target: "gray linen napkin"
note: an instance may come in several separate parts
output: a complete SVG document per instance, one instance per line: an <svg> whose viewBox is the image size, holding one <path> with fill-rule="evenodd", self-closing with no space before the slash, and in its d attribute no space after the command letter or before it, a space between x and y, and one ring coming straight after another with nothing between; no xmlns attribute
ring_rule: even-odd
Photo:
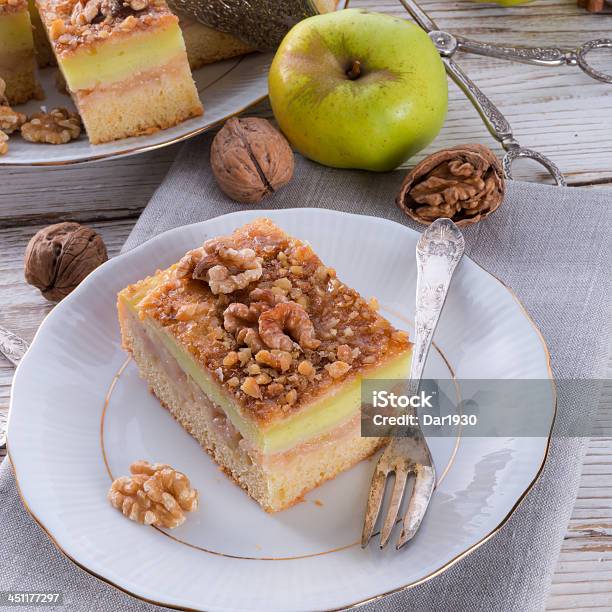
<svg viewBox="0 0 612 612"><path fill-rule="evenodd" d="M511 181L504 205L491 218L465 231L468 254L512 288L540 328L549 346L555 377L595 379L603 377L608 352L612 307L612 236L612 192L556 188ZM441 575L417 587L379 600L363 609L386 612L390 610L520 612L543 609L551 577L575 499L586 439L554 438L543 475L505 526L489 541ZM0 468L0 591L9 589L62 590L67 610L153 611L156 607L124 595L82 571L63 558L26 513L19 500L7 460ZM185 144L167 177L150 202L125 245L126 250L165 230L240 209L218 190L208 168L209 135ZM294 181L261 205L262 209L312 206L378 216L411 225L393 203L404 173L378 175L354 171L335 171L298 158ZM559 396L557 428L567 422L579 404L589 420L595 415L599 399L596 391L580 399L563 390Z"/></svg>

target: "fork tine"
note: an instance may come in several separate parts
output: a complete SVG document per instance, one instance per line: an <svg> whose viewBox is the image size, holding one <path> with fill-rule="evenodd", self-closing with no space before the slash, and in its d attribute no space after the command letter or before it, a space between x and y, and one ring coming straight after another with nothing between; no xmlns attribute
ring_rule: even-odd
<svg viewBox="0 0 612 612"><path fill-rule="evenodd" d="M381 532L380 549L384 548L388 542L397 519L405 490L408 476L408 471L404 465L400 468L396 468L395 473L395 480L391 500Z"/></svg>
<svg viewBox="0 0 612 612"><path fill-rule="evenodd" d="M435 486L435 470L432 466L422 465L416 465L416 473L413 491L403 522L402 531L396 546L398 550L406 544L416 533L425 514L427 507Z"/></svg>
<svg viewBox="0 0 612 612"><path fill-rule="evenodd" d="M383 499L388 472L381 467L382 456L378 462L374 473L370 487L362 535L361 544L362 548L366 548L372 536L380 510Z"/></svg>

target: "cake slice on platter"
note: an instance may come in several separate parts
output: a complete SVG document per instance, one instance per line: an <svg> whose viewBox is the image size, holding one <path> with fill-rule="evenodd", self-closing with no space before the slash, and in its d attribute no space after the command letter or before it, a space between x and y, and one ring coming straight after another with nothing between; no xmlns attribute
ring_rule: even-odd
<svg viewBox="0 0 612 612"><path fill-rule="evenodd" d="M164 0L37 0L37 6L68 88L80 113L90 141L95 144L126 137L146 134L173 126L189 118L201 115L203 110L189 67L184 44L177 17L170 12Z"/></svg>
<svg viewBox="0 0 612 612"><path fill-rule="evenodd" d="M4 80L6 87L5 95L10 105L22 104L39 95L39 90L35 75L35 63L34 42L27 0L0 0L0 77Z"/></svg>
<svg viewBox="0 0 612 612"><path fill-rule="evenodd" d="M170 0L170 5L179 17L180 25L184 38L191 69L195 70L208 64L246 54L254 51L253 47L236 36L212 28L196 20L180 10L180 3L175 3ZM314 4L320 13L330 12L336 9L339 0L314 0Z"/></svg>
<svg viewBox="0 0 612 612"><path fill-rule="evenodd" d="M376 307L338 279L334 270L324 265L309 245L286 234L269 220L259 219L187 253L178 263L122 290L117 298L123 345L134 359L142 377L169 412L240 486L268 512L282 510L301 500L303 494L371 455L383 442L383 438L361 437L361 382L364 378L401 379L409 374L411 345L405 332L396 330L377 312Z"/></svg>

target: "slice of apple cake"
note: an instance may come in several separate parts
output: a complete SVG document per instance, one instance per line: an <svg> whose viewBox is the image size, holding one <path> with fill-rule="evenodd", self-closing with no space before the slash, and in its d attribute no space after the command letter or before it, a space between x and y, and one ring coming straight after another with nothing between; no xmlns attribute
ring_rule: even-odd
<svg viewBox="0 0 612 612"><path fill-rule="evenodd" d="M210 240L188 253L178 263L122 290L117 298L123 345L130 352L146 382L170 413L238 484L268 511L279 511L299 501L303 494L372 454L383 443L381 438L361 437L361 381L365 378L404 379L409 373L411 346L406 333L393 328L370 303L338 279L334 270L324 265L309 245L286 234L269 220L259 219L236 230L233 234Z"/></svg>

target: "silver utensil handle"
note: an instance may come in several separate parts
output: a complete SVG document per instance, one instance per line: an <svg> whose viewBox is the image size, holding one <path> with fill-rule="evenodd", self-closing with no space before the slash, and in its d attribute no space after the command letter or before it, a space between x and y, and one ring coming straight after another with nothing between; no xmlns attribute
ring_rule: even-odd
<svg viewBox="0 0 612 612"><path fill-rule="evenodd" d="M538 152L531 149L524 148L516 144L507 147L507 152L502 161L502 166L505 177L509 179L513 179L512 172L512 164L518 159L529 159L537 163L544 168L547 172L554 180L557 186L567 186L566 179L558 167L550 159Z"/></svg>
<svg viewBox="0 0 612 612"><path fill-rule="evenodd" d="M572 58L577 65L589 76L605 83L612 84L612 75L599 70L592 66L587 59L587 55L591 52L598 49L607 49L612 48L612 38L603 38L590 41L584 44L574 53Z"/></svg>
<svg viewBox="0 0 612 612"><path fill-rule="evenodd" d="M573 52L554 47L547 48L543 47L528 47L499 45L491 43L478 41L458 36L456 36L459 50L484 56L498 58L528 64L546 66L557 66L576 63L573 57Z"/></svg>
<svg viewBox="0 0 612 612"><path fill-rule="evenodd" d="M502 164L506 178L512 179L511 167L514 161L521 158L531 159L541 165L553 178L558 186L565 186L566 182L562 173L556 165L545 156L535 151L521 147L518 142L514 139L512 129L508 121L495 105L449 56L442 58L448 73L469 99L480 115L488 130L495 139L499 141L507 152Z"/></svg>
<svg viewBox="0 0 612 612"><path fill-rule="evenodd" d="M463 236L458 228L450 219L443 218L435 221L426 229L419 240L416 253L417 261L417 272L415 332L410 378L411 393L416 395L423 372L426 360L447 294L455 268L463 255L465 247Z"/></svg>
<svg viewBox="0 0 612 612"><path fill-rule="evenodd" d="M28 348L27 342L15 334L4 327L0 326L0 353L16 367Z"/></svg>
<svg viewBox="0 0 612 612"><path fill-rule="evenodd" d="M13 365L17 366L22 357L24 356L28 348L27 342L4 327L0 326L0 353L6 357ZM6 447L6 436L7 424L6 420L0 420L0 450Z"/></svg>
<svg viewBox="0 0 612 612"><path fill-rule="evenodd" d="M513 139L513 134L512 129L508 121L497 107L463 71L454 61L451 57L441 57L444 63L447 71L450 76L472 103L482 118L488 130L495 139L504 145Z"/></svg>

